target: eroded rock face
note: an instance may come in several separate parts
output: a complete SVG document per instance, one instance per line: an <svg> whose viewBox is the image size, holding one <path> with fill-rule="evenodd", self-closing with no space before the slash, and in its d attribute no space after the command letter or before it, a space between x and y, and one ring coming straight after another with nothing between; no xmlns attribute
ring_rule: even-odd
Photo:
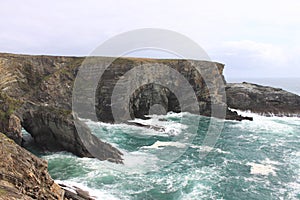
<svg viewBox="0 0 300 200"><path fill-rule="evenodd" d="M30 200L34 199L45 200L93 200L89 193L79 188L73 189L73 192L55 183L48 173L47 168L47 161L40 159L18 145L12 140L0 132L0 200Z"/></svg>
<svg viewBox="0 0 300 200"><path fill-rule="evenodd" d="M300 96L283 90L278 88L274 88L260 85L243 82L244 83L228 83L226 87L227 99L227 103L230 108L238 109L243 111L247 110L264 115L268 116L273 114L279 116L300 116Z"/></svg>
<svg viewBox="0 0 300 200"><path fill-rule="evenodd" d="M168 60L126 58L122 58L114 61L103 74L97 87L96 92L96 97L84 98L78 101L86 103L90 98L89 104L93 104L93 101L96 101L96 110L97 116L100 121L110 122L114 122L114 118L111 107L112 101L112 95L117 84L122 85L129 84L127 85L136 86L136 90L127 92L130 96L129 106L131 118L142 118L149 113L150 108L154 105L159 104L163 107L165 111L181 112L181 111L208 116L219 117L223 116L211 113L211 105L213 104L225 108L233 120L235 115L237 119L244 118L232 112L227 109L225 95L225 81L223 75L224 64L205 61L185 60L168 59ZM171 82L175 87L175 92L162 85L157 84L157 82L146 84L143 79L154 80L159 80L161 78ZM190 90L195 97L197 104L197 109L193 108L188 108L188 106L182 107L178 99L181 99L185 102L193 102ZM189 87L180 87L184 83L172 74L172 70L177 72L179 76L186 80ZM105 60L98 59L98 61L91 62L90 65L97 65L100 67L105 64ZM142 70L133 73L132 77L127 79L123 77L129 72L138 68ZM154 73L151 73L150 67L155 67ZM201 75L195 67L195 66L200 69ZM140 76L139 73L146 74L145 76ZM120 99L125 99L120 94ZM166 68L169 69L166 74ZM126 104L122 105L119 106L127 106ZM177 91L177 95L173 94ZM124 87L124 90L129 89ZM222 95L222 88L224 92ZM128 120L126 117L124 121ZM132 83L132 79L135 78Z"/></svg>
<svg viewBox="0 0 300 200"><path fill-rule="evenodd" d="M11 139L7 138L4 134L0 133L0 199L15 200L24 199L28 200L35 199L41 199L48 200L46 199L57 200L64 199L64 190L59 187L51 178L47 171L47 162L38 158L19 146L14 143Z"/></svg>
<svg viewBox="0 0 300 200"><path fill-rule="evenodd" d="M79 156L89 156L96 154L99 159L122 163L121 153L115 148L94 137L87 129L83 128L86 137L85 141L80 141L80 132L76 129L72 112L72 98L73 86L78 70L85 58L53 56L32 56L8 54L0 54L0 68L1 72L0 93L0 115L1 119L0 130L11 137L19 144L22 138L20 124L30 133L38 144L48 150L67 150ZM200 113L196 113L194 109L186 110L196 114L211 116L211 104L227 110L227 118L240 120L244 118L228 110L225 101L225 96L221 94L220 87L225 82L222 74L224 65L205 61L192 61L171 59L166 60L123 58L115 60L102 76L99 83L93 83L97 87L96 91L91 91L89 97L79 95L78 101L82 103L81 109L86 110L85 105L97 104L91 110L96 112L98 120L108 122L114 122L110 102L111 96L115 85L124 74L137 66L144 65L157 66L158 75L161 67L166 66L179 72L188 82L196 96ZM172 92L163 87L152 84L138 88L132 95L129 104L131 118L142 117L147 114L153 105L159 104L167 111L179 112L183 109ZM194 65L200 67L203 73L207 75L206 81L195 69ZM95 69L102 66L107 62L108 58L101 58ZM88 118L92 115L88 112L84 114L78 116ZM175 79L170 79L177 84L181 84ZM187 99L191 98L189 96L181 95ZM215 98L211 99L210 92ZM90 148L96 152L89 152ZM96 73L91 71L91 76ZM99 149L92 146L98 145ZM207 85L211 86L209 91ZM217 79L220 74L221 78Z"/></svg>
<svg viewBox="0 0 300 200"><path fill-rule="evenodd" d="M71 108L72 87L76 75L76 71L84 58L66 57L36 56L30 56L7 54L0 54L0 69L6 73L8 82L3 83L5 87L0 93L0 112L1 116L0 131L2 131L21 145L22 138L21 131L21 125L30 133L38 145L46 150L53 151L58 151L63 150L71 152L80 157L96 157L102 160L107 160L118 163L122 163L121 153L117 149L93 136L88 128L83 125L80 129L86 141L82 141L78 131L75 126ZM88 149L93 150L92 155Z"/></svg>

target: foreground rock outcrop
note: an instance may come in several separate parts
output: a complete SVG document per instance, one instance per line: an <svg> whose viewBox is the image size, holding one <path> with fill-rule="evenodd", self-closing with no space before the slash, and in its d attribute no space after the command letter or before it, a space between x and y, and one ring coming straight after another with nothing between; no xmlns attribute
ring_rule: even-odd
<svg viewBox="0 0 300 200"><path fill-rule="evenodd" d="M30 153L14 143L11 139L9 139L1 133L0 134L0 199L6 200L33 199L63 199L64 195L64 190L59 187L51 178L47 171L47 162L36 157Z"/></svg>
<svg viewBox="0 0 300 200"><path fill-rule="evenodd" d="M45 150L54 151L58 151L65 150L71 152L80 157L94 157L88 149L95 150L96 157L102 160L107 160L118 163L122 163L122 153L112 146L100 140L92 134L88 128L83 124L79 128L82 133L79 133L74 122L76 120L72 114L71 108L72 88L74 80L76 76L76 71L84 59L82 58L42 56L31 56L7 54L0 54L0 70L1 74L0 97L0 130L19 144L23 143L21 130L23 126L32 136L37 144Z"/></svg>
<svg viewBox="0 0 300 200"><path fill-rule="evenodd" d="M227 103L230 108L238 109L245 111L250 111L261 114L261 115L270 116L274 115L279 116L300 116L300 96L286 91L279 88L275 88L244 82L242 83L229 83L226 85Z"/></svg>
<svg viewBox="0 0 300 200"><path fill-rule="evenodd" d="M45 200L92 200L93 198L86 192L79 188L75 188L75 192L71 192L67 187L62 187L54 182L48 173L47 168L47 162L35 156L15 143L14 141L8 138L2 133L0 133L0 200L30 200L34 199Z"/></svg>

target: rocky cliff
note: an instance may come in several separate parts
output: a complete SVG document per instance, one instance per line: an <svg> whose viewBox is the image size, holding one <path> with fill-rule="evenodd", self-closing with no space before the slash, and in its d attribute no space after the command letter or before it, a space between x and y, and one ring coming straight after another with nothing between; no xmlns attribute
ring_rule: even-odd
<svg viewBox="0 0 300 200"><path fill-rule="evenodd" d="M86 147L89 146L98 149L99 154L98 158L102 160L108 160L118 163L122 162L121 153L117 149L93 136L83 123L78 122L86 138L84 146L74 123L75 119L71 111L72 86L76 75L76 71L84 58L40 56L31 56L7 54L0 54L1 85L0 86L0 118L1 116L0 130L13 139L20 145L22 141L21 127L25 128L33 137L36 142L45 150L56 151L64 150L69 151L78 156L90 157L92 156Z"/></svg>
<svg viewBox="0 0 300 200"><path fill-rule="evenodd" d="M86 147L97 149L96 155L102 160L107 160L118 163L122 162L122 153L112 146L93 136L85 125L77 121L72 114L72 94L75 77L85 58L75 57L47 56L34 56L7 54L0 54L0 81L0 115L1 119L0 130L21 145L22 139L21 128L26 129L40 146L46 150L57 151L64 150L69 151L79 156L92 156ZM108 122L114 122L110 100L114 87L124 74L137 66L144 65L157 66L158 71L164 65L175 70L185 77L195 94L198 102L199 114L211 116L211 106L215 105L227 109L227 118L240 120L245 119L226 108L225 96L221 94L219 86L225 82L222 73L225 65L203 61L169 60L122 58L114 61L104 73L97 85L95 96L88 97L84 95L75 100L82 104L81 109L86 110L84 106L96 103L92 110L96 110L97 120ZM153 84L140 86L130 97L130 117L144 117L152 106L160 103L166 111L180 112L182 110L174 93L166 88ZM86 137L83 145L74 122L78 124ZM207 75L206 82L192 65L200 67ZM109 58L98 58L96 68L106 63ZM89 117L89 111L79 117ZM181 84L175 79L170 79L177 84ZM181 95L188 100L190 96ZM209 91L207 85L212 85ZM215 94L212 100L210 94ZM193 109L187 110L196 113ZM221 79L217 78L221 73Z"/></svg>
<svg viewBox="0 0 300 200"><path fill-rule="evenodd" d="M286 91L279 88L275 88L253 84L244 82L242 83L233 83L227 84L226 88L227 98L227 103L230 108L246 111L246 110L261 114L261 115L270 116L274 115L279 116L300 116L300 96Z"/></svg>
<svg viewBox="0 0 300 200"><path fill-rule="evenodd" d="M2 133L0 133L0 200L21 200L19 199L27 200L37 199L42 200L92 200L88 193L78 188L73 193L66 187L62 187L54 182L48 173L47 168L47 162L33 155L23 148L22 148Z"/></svg>
<svg viewBox="0 0 300 200"><path fill-rule="evenodd" d="M242 110L249 110L263 114L272 113L280 115L299 114L300 103L299 96L277 89L245 83L241 84L226 84L226 95L221 93L220 86L226 83L222 75L224 65L205 61L177 60L164 60L125 58L115 60L103 74L99 82L93 83L96 90L88 90L89 95L78 95L75 101L81 108L78 113L72 113L72 94L75 78L78 74L78 69L86 58L51 56L32 56L8 54L0 54L0 130L17 143L22 146L22 127L30 133L37 144L45 150L56 151L66 150L78 156L92 156L88 149L96 149L95 155L101 160L106 160L117 163L122 163L122 153L113 146L102 141L93 135L84 123L80 122L77 116L90 118L106 122L114 122L114 118L111 105L113 91L118 82L122 82L122 77L129 71L138 66L156 66L158 75L164 72L160 70L165 66L178 72L187 80L196 97L198 110L187 107L182 107L175 93L168 88L158 84L141 84L143 80L138 80L139 87L131 93L129 100L129 118L144 118L147 114L158 111L151 108L159 103L165 112L171 111L178 112L185 111L208 116L220 117L217 113L211 113L211 106L226 110L226 118L234 120L251 119L230 111L226 106ZM15 144L0 133L0 199L60 199L65 198L82 199L71 194L56 185L47 173L47 164ZM206 81L195 69L195 65L201 68L207 75ZM182 83L168 74L165 78L178 85ZM97 66L105 65L107 58L98 58ZM192 96L186 95L184 90L181 96L188 100ZM90 79L95 74L89 70L90 75L84 78ZM150 80L153 75L145 73ZM84 136L84 140L81 140L80 131ZM92 112L96 112L95 119ZM221 79L216 78L221 74ZM210 98L212 93L215 98ZM87 85L83 84L85 89Z"/></svg>
<svg viewBox="0 0 300 200"><path fill-rule="evenodd" d="M9 139L1 133L0 134L0 199L34 199L63 199L64 191L52 180L47 171L47 162L39 159L19 146L14 143L11 139Z"/></svg>

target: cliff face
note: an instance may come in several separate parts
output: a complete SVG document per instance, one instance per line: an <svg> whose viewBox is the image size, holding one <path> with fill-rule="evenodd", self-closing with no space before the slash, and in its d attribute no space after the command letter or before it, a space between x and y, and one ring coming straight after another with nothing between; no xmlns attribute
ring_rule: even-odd
<svg viewBox="0 0 300 200"><path fill-rule="evenodd" d="M79 124L86 136L84 145L75 126L76 119L72 114L72 94L74 82L80 66L85 58L52 56L33 56L6 54L0 54L0 68L1 72L0 93L0 115L1 119L0 130L20 144L22 140L21 127L25 128L33 137L38 144L45 149L53 151L66 150L80 156L91 156L86 146L98 149L97 154L101 160L107 160L118 163L122 162L121 153L117 149L93 136L84 124ZM165 111L172 111L177 112L186 111L207 116L211 116L211 104L226 108L225 96L219 90L219 86L224 84L224 78L219 79L215 78L223 72L223 65L216 62L217 68L211 66L215 63L203 61L171 60L137 59L131 58L116 59L105 72L97 85L95 97L92 92L90 97L83 95L78 97L77 101L82 104L81 108L85 111L85 106L96 102L95 108L98 120L108 122L114 122L111 107L111 95L116 84L124 74L139 65L156 66L157 74L162 73L160 68L166 66L175 70L185 77L195 94L198 102L199 114L192 109L181 107L175 95L168 88L154 84L142 85L132 93L129 103L131 118L138 117L143 118L154 104L161 104ZM240 120L245 119L227 109L227 118ZM198 66L207 75L206 82L193 66ZM105 65L107 58L100 58L99 66ZM166 78L178 85L179 81L167 76ZM79 117L90 117L88 111ZM210 93L214 94L215 98L211 100ZM183 93L182 97L190 98ZM211 86L209 91L207 85Z"/></svg>
<svg viewBox="0 0 300 200"><path fill-rule="evenodd" d="M130 95L129 102L129 108L130 118L144 118L145 115L148 115L151 107L156 104L160 104L166 112L172 111L175 112L189 112L202 115L211 116L211 104L214 104L226 106L225 99L220 90L225 81L222 75L224 66L223 64L204 61L182 60L166 59L168 60L130 58L122 58L114 61L103 74L96 89L96 112L98 120L106 122L114 122L114 118L111 105L117 102L112 102L112 95L117 84L123 86L121 92L127 89L125 97L118 93L117 98L125 101L126 97ZM182 102L191 102L193 98L192 95L195 95L198 109L185 107L181 107L179 100L181 98ZM105 63L105 58L100 58L92 64L103 68ZM93 98L87 98L83 95L84 98L80 100L83 104L93 104ZM117 106L120 114L127 109L121 107L126 105L122 102ZM190 88L183 86L184 81L175 76L174 71L185 80ZM206 75L205 81L200 73L193 67L196 66ZM176 88L172 92L168 86ZM152 83L147 83L146 78L148 81L157 80ZM132 91L128 90L131 87L136 89ZM121 120L124 121L128 120L128 117ZM87 99L91 99L91 101L87 103ZM164 82L167 86L159 83ZM211 99L213 93L215 98ZM211 86L208 90L208 84Z"/></svg>
<svg viewBox="0 0 300 200"><path fill-rule="evenodd" d="M242 110L247 110L264 115L268 116L272 115L281 116L300 116L300 96L283 90L278 88L275 88L248 83L244 82L245 83L233 83L227 84L226 88L227 98L227 105L231 108Z"/></svg>
<svg viewBox="0 0 300 200"><path fill-rule="evenodd" d="M64 185L59 185L54 182L48 173L47 168L47 162L33 155L29 152L18 145L12 140L0 132L0 200L30 200L34 199L45 200L93 200L89 193L78 188L72 188L72 190L76 192L71 192L69 187Z"/></svg>
<svg viewBox="0 0 300 200"><path fill-rule="evenodd" d="M28 200L33 199L45 199L57 200L64 199L64 190L59 187L51 178L47 171L47 162L36 157L22 148L16 144L11 139L7 138L4 134L0 133L0 199L7 200L15 200L24 199Z"/></svg>
<svg viewBox="0 0 300 200"><path fill-rule="evenodd" d="M91 155L85 146L100 150L99 160L108 160L118 163L122 162L121 153L117 149L93 136L85 125L81 124L81 131L83 131L86 138L84 146L83 144L74 123L75 120L72 114L71 109L72 86L76 75L76 71L84 58L61 57L41 56L32 56L5 54L0 54L0 69L3 73L2 81L0 91L0 118L1 116L0 130L20 144L22 140L21 127L25 128L33 137L37 143L45 150L56 151L65 150L73 153L78 156L85 157L91 157Z"/></svg>

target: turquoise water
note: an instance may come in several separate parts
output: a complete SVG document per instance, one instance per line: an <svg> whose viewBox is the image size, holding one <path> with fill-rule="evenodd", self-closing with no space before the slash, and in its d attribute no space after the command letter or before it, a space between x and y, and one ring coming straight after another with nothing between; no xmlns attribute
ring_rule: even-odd
<svg viewBox="0 0 300 200"><path fill-rule="evenodd" d="M187 113L179 114L170 113L165 116L152 116L154 119L138 122L155 124L163 129L155 130L125 125L114 125L87 121L94 134L116 146L124 153L125 165L118 165L89 158L78 158L68 153L54 153L41 156L49 161L49 172L55 180L71 185L76 185L88 190L91 194L99 199L107 199L112 200L117 199L140 200L138 199L177 200L221 199L231 200L250 199L264 200L271 199L300 199L300 118L294 118L264 117L249 113L246 113L254 117L254 122L246 121L239 122L233 121L225 121L223 129L213 149L202 145L211 118L195 116ZM209 154L203 158L199 157L200 153L205 151ZM174 138L180 138L174 142Z"/></svg>

